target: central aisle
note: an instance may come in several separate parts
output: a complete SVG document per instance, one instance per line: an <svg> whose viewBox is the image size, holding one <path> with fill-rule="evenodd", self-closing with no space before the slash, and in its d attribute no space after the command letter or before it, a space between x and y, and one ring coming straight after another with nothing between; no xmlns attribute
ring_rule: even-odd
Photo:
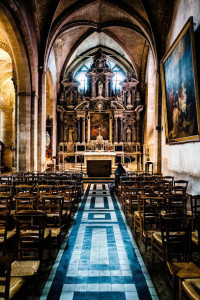
<svg viewBox="0 0 200 300"><path fill-rule="evenodd" d="M136 244L132 237L129 227L127 226L122 212L114 196L110 194L108 184L92 184L87 186L86 192L79 210L76 217L76 221L63 244L53 267L40 299L84 300L88 299L91 300L95 299L114 300L158 299L157 295L141 256Z"/></svg>

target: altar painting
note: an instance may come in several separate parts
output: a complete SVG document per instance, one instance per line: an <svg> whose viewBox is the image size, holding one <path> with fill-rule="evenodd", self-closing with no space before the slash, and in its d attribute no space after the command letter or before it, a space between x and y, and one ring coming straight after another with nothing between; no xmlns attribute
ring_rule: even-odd
<svg viewBox="0 0 200 300"><path fill-rule="evenodd" d="M163 89L165 101L165 120L167 141L170 143L184 142L192 140L198 140L199 136L198 127L198 96L196 80L196 70L194 50L193 40L192 21L189 20L161 63L163 80Z"/></svg>
<svg viewBox="0 0 200 300"><path fill-rule="evenodd" d="M103 138L103 140L109 140L109 114L105 113L91 113L90 116L90 139L92 140L96 140L98 135L101 135Z"/></svg>

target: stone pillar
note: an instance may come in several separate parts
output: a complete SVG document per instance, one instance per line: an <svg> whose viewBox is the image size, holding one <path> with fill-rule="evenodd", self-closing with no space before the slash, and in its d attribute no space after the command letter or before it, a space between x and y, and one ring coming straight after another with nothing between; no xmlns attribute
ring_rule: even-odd
<svg viewBox="0 0 200 300"><path fill-rule="evenodd" d="M140 126L140 119L139 112L136 118L137 122L137 128L136 141L139 142L139 138Z"/></svg>
<svg viewBox="0 0 200 300"><path fill-rule="evenodd" d="M121 117L120 121L121 125L121 129L120 138L120 142L123 142L124 140L124 132L123 121L123 117Z"/></svg>
<svg viewBox="0 0 200 300"><path fill-rule="evenodd" d="M118 117L117 116L113 117L115 118L115 137L114 142L117 143L118 143Z"/></svg>
<svg viewBox="0 0 200 300"><path fill-rule="evenodd" d="M77 118L78 126L77 125L78 133L77 131L78 135L77 133L78 136L77 140L78 138L77 142L80 142L81 137L80 136L80 118L81 117Z"/></svg>
<svg viewBox="0 0 200 300"><path fill-rule="evenodd" d="M31 99L31 170L36 171L37 171L37 147L38 129L38 94L37 96L35 92L32 92Z"/></svg>
<svg viewBox="0 0 200 300"><path fill-rule="evenodd" d="M17 118L16 120L17 132L17 138L16 136L17 144L17 150L16 148L17 154L16 158L17 162L17 171L30 171L31 163L31 93L23 92L18 92L16 98L17 102L16 106L17 110L16 114Z"/></svg>
<svg viewBox="0 0 200 300"><path fill-rule="evenodd" d="M0 110L1 118L1 140L4 144L4 150L3 161L3 165L9 168L9 170L11 170L13 165L13 160L12 162L13 157L13 153L11 152L10 147L13 146L14 140L14 129L13 125L14 121L14 110L12 106L8 105L1 105L1 112Z"/></svg>
<svg viewBox="0 0 200 300"><path fill-rule="evenodd" d="M85 117L83 117L82 120L82 143L85 143Z"/></svg>
<svg viewBox="0 0 200 300"><path fill-rule="evenodd" d="M39 68L39 91L38 110L38 171L44 171L46 166L45 162L46 160L46 111L46 72L44 72L43 68Z"/></svg>

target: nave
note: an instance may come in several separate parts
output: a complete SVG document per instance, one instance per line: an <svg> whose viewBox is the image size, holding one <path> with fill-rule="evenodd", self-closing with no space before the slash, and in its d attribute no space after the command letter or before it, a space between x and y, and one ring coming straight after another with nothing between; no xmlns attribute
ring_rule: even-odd
<svg viewBox="0 0 200 300"><path fill-rule="evenodd" d="M42 294L40 298L42 300L46 299L75 300L98 299L102 298L106 300L145 299L158 299L157 294L134 239L126 222L122 211L114 195L110 192L108 184L88 184L86 188L84 198L76 215L74 224L69 233L64 240Z"/></svg>

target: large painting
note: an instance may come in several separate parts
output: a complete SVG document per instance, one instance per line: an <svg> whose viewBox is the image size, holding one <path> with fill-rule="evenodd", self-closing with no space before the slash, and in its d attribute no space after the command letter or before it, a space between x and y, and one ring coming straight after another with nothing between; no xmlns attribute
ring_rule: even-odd
<svg viewBox="0 0 200 300"><path fill-rule="evenodd" d="M166 55L163 59L161 63L162 78L163 96L165 100L165 122L167 143L172 143L185 142L199 140L199 100L197 87L196 70L193 29L193 21L191 17Z"/></svg>
<svg viewBox="0 0 200 300"><path fill-rule="evenodd" d="M96 140L100 132L100 134L103 138L105 140L109 140L109 114L107 113L91 113L90 116L90 139L92 140Z"/></svg>

